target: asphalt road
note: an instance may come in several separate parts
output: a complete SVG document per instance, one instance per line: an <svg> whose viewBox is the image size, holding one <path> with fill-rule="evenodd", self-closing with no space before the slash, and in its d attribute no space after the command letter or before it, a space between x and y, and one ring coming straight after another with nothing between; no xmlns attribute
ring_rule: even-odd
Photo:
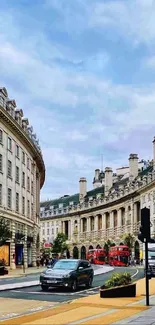
<svg viewBox="0 0 155 325"><path fill-rule="evenodd" d="M11 290L0 292L0 297L8 298L21 299L32 300L57 302L57 303L70 301L77 298L84 297L98 293L99 289L100 286L103 285L106 280L111 276L113 272L130 272L133 277L133 280L137 280L144 277L144 270L142 269L136 269L134 266L133 268L129 267L122 267L120 268L115 268L114 271L99 275L94 276L94 279L93 284L91 289L87 290L83 287L82 289L82 287L75 293L67 291L67 289L52 289L47 292L43 292L40 287L41 286L35 286L27 288L12 290ZM32 276L28 276L28 280L32 279ZM36 274L33 278L33 280L37 279Z"/></svg>

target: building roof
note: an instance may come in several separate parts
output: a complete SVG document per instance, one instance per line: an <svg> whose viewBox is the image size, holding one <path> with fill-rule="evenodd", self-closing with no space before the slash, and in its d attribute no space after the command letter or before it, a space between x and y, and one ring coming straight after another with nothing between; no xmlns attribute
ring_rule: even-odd
<svg viewBox="0 0 155 325"><path fill-rule="evenodd" d="M60 207L58 205L63 203L63 207L65 207L69 206L69 203L72 202L76 205L77 204L79 203L79 193L76 194L69 196L70 195L66 195L57 199L41 202L40 205L41 208L45 208L45 210L49 210L51 206L54 206L55 209ZM104 186L97 188L87 192L86 199L86 200L90 197L96 198L96 195L100 193L103 194L104 194Z"/></svg>
<svg viewBox="0 0 155 325"><path fill-rule="evenodd" d="M79 202L79 193L76 194L72 195L64 195L64 196L57 199L41 202L40 206L41 208L45 208L45 211L50 210L50 207L53 206L55 210L56 209L59 208L59 204L63 204L63 208L68 207L72 201L74 205L77 205ZM100 186L87 192L86 196L85 197L85 201L87 201L92 197L93 199L97 198L97 195L100 194L104 195L104 186ZM117 191L121 185L124 186L129 182L129 177L125 177L127 178L120 179L115 183L113 185L111 189L109 190L113 190L113 189ZM138 180L138 179L143 177L149 173L153 171L153 165L149 165L147 168L139 172L139 173L136 179Z"/></svg>

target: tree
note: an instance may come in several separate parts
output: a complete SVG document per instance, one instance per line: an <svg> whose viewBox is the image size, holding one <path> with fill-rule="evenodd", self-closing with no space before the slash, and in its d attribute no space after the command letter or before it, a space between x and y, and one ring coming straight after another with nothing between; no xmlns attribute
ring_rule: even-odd
<svg viewBox="0 0 155 325"><path fill-rule="evenodd" d="M54 239L53 244L52 251L55 253L63 253L66 249L67 251L68 247L66 243L67 237L66 235L62 233L58 233L56 238Z"/></svg>
<svg viewBox="0 0 155 325"><path fill-rule="evenodd" d="M129 234L124 234L122 237L124 245L126 245L130 248L129 249L131 253L133 246L134 248L135 238L132 234L128 233Z"/></svg>
<svg viewBox="0 0 155 325"><path fill-rule="evenodd" d="M2 217L0 217L0 246L3 246L12 236L9 226L6 220L7 219L5 219Z"/></svg>
<svg viewBox="0 0 155 325"><path fill-rule="evenodd" d="M114 242L110 242L112 241L108 239L106 243L105 241L104 248L106 252L107 257L108 256L109 250L110 247L115 246L115 243Z"/></svg>

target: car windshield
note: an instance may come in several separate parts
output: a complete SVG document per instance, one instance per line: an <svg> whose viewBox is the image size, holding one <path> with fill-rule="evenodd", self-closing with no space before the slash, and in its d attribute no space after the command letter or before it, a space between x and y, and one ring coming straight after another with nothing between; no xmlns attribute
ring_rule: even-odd
<svg viewBox="0 0 155 325"><path fill-rule="evenodd" d="M77 261L72 261L66 260L64 261L60 261L56 262L56 263L53 268L54 269L60 269L69 270L73 270L75 269L77 265Z"/></svg>

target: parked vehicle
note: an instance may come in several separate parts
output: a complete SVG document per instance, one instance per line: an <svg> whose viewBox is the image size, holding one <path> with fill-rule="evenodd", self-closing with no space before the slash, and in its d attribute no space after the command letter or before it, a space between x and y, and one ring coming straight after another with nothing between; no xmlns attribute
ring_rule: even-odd
<svg viewBox="0 0 155 325"><path fill-rule="evenodd" d="M97 264L101 265L106 264L106 251L103 249L91 249L90 251L89 249L87 256L87 260L91 261L89 262L93 264Z"/></svg>
<svg viewBox="0 0 155 325"><path fill-rule="evenodd" d="M109 257L108 255L109 261L109 265L114 266L128 266L129 264L130 251L128 246L123 245L120 245L116 246L110 247L109 252Z"/></svg>
<svg viewBox="0 0 155 325"><path fill-rule="evenodd" d="M69 288L73 291L77 290L78 286L83 285L84 285L88 288L91 287L93 281L94 271L91 265L88 261L83 260L71 259L62 259L60 260L59 260L52 266L43 272L40 276L40 284L43 291L45 291L49 289L49 287L64 287Z"/></svg>

